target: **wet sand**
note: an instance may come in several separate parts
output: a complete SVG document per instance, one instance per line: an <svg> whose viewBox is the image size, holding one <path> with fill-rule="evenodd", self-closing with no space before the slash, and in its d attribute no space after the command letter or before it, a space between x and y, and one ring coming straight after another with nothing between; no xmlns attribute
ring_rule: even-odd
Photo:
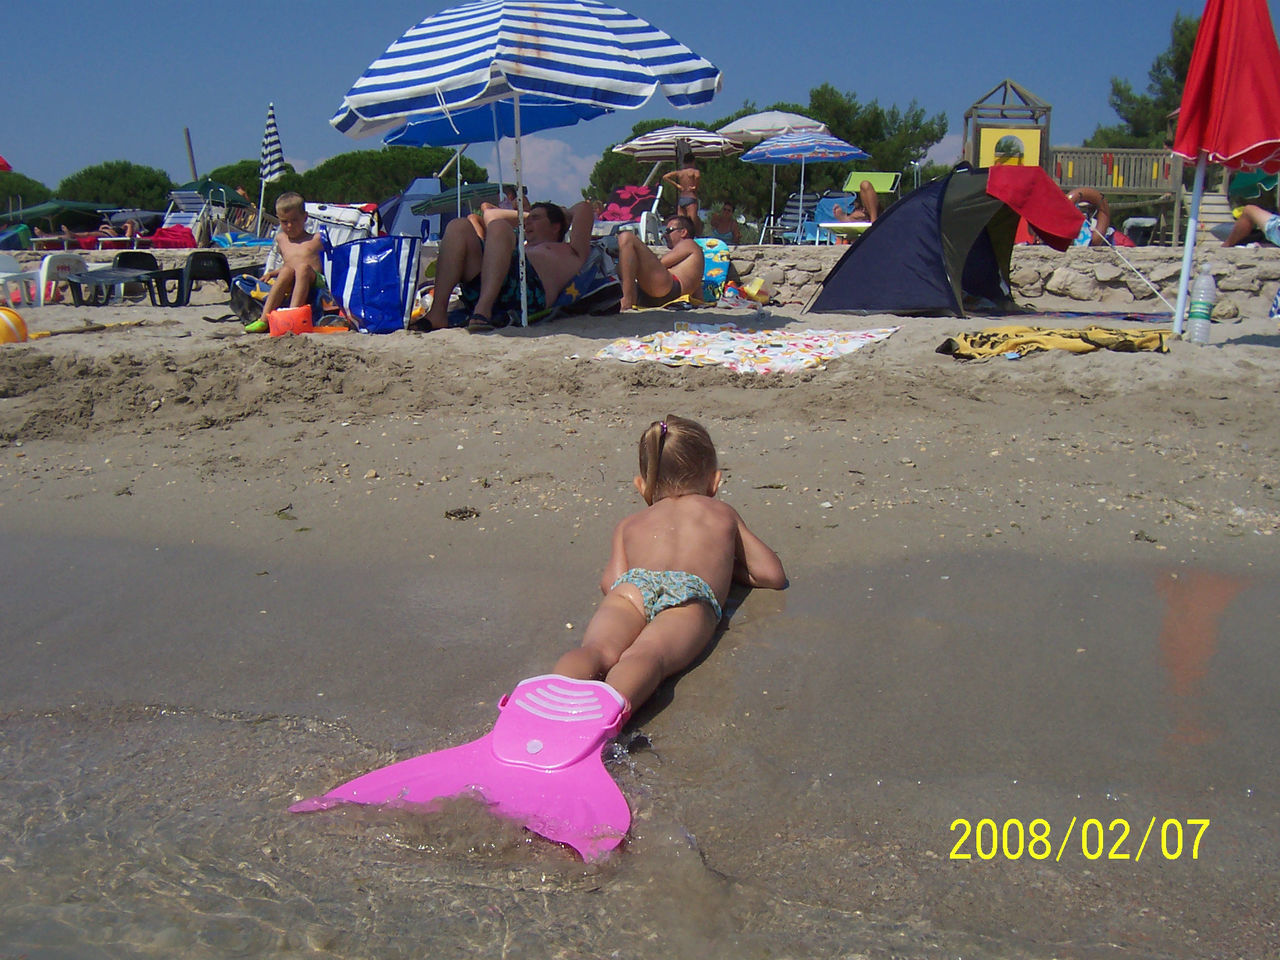
<svg viewBox="0 0 1280 960"><path fill-rule="evenodd" d="M670 326L658 312L502 334L264 339L200 319L218 308L33 310L34 328L141 319L144 324L0 347L0 527L2 642L0 952L33 957L278 956L1211 957L1276 953L1277 665L1277 331L1259 315L1216 329L1213 347L1174 343L1170 354L1048 355L961 365L932 348L981 320L779 316L794 326L851 329L904 323L895 337L810 373L769 378L588 359L609 339ZM358 810L291 818L287 804L384 762L480 736L515 680L545 670L590 615L612 524L633 508L634 441L647 421L670 411L703 419L726 460L726 497L783 556L793 581L787 592L742 592L712 651L635 717L608 761L636 816L622 855L595 866L461 804L426 818Z"/></svg>

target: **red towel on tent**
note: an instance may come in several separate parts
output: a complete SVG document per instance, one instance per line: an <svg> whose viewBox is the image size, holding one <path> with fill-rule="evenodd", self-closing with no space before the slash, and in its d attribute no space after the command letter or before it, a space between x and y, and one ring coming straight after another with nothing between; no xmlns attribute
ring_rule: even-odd
<svg viewBox="0 0 1280 960"><path fill-rule="evenodd" d="M999 165L988 169L987 194L1002 201L1026 219L1048 245L1064 252L1079 233L1084 220L1083 214L1072 204L1054 181L1039 167Z"/></svg>
<svg viewBox="0 0 1280 960"><path fill-rule="evenodd" d="M186 225L173 225L168 227L160 227L150 238L152 248L195 248L197 244L195 236Z"/></svg>

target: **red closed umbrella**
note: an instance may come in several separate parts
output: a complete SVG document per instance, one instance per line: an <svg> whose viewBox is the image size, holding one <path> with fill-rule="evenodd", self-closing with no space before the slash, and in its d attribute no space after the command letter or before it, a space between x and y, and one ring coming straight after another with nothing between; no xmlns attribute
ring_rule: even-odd
<svg viewBox="0 0 1280 960"><path fill-rule="evenodd" d="M1210 161L1235 169L1280 170L1280 53L1266 0L1208 0L1198 30L1181 103L1173 152L1197 164L1175 319L1175 333L1181 334L1206 164Z"/></svg>
<svg viewBox="0 0 1280 960"><path fill-rule="evenodd" d="M6 159L2 156L0 156L0 172L7 172L12 170L11 166Z"/></svg>

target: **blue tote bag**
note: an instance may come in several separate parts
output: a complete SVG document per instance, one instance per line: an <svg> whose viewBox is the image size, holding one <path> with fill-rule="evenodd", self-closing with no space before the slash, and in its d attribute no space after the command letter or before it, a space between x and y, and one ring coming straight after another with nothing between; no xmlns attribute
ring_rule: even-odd
<svg viewBox="0 0 1280 960"><path fill-rule="evenodd" d="M388 333L406 328L413 307L418 277L420 239L406 236L383 236L366 238L332 246L324 233L325 272L330 294L351 316L364 333Z"/></svg>

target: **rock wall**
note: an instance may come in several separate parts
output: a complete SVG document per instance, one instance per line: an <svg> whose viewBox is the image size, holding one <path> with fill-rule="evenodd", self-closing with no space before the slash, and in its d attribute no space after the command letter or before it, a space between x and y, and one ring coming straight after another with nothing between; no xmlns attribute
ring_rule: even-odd
<svg viewBox="0 0 1280 960"><path fill-rule="evenodd" d="M1156 312L1168 309L1156 296L1151 284L1171 303L1175 303L1182 256L1181 247L1071 248L1063 254L1044 246L1019 246L1014 249L1010 271L1014 295L1020 303L1060 308L1073 302L1106 310L1127 309ZM1221 321L1244 316L1265 317L1280 285L1280 248L1271 246L1223 248L1217 240L1200 241L1195 252L1195 272L1208 261L1220 292L1213 316ZM848 246L803 246L757 245L733 247L732 262L743 279L761 277L779 302L806 305L832 267L847 250ZM266 250L226 250L233 271L264 261ZM163 267L181 266L189 250L154 250ZM21 250L17 256L27 270L38 264L43 255ZM115 252L99 251L83 254L90 261L110 261ZM434 257L434 245L423 250L423 263ZM660 256L666 248L653 248Z"/></svg>
<svg viewBox="0 0 1280 960"><path fill-rule="evenodd" d="M1062 253L1040 246L1018 246L1012 255L1011 276L1015 298L1021 303L1061 305L1064 300L1116 310L1128 308L1154 312L1167 309L1157 297L1152 285L1171 303L1176 303L1177 283L1181 267L1182 247L1072 248ZM1214 239L1196 246L1195 270L1208 261L1220 292L1213 316L1222 320L1242 316L1265 316L1280 284L1280 250L1273 246L1224 248ZM733 264L742 278L762 277L777 299L785 303L807 303L834 264L849 248L842 246L766 246L733 247Z"/></svg>

